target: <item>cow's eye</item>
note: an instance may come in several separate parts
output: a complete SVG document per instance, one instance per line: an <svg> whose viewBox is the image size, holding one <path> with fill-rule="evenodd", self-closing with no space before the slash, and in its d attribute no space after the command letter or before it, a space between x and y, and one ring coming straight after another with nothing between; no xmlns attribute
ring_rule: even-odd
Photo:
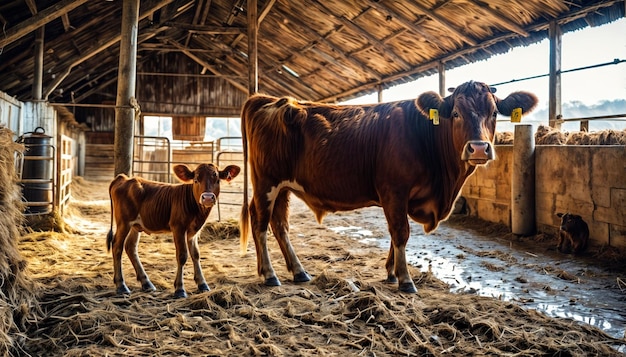
<svg viewBox="0 0 626 357"><path fill-rule="evenodd" d="M452 114L452 117L455 118L455 119L460 117L459 113L456 111L455 110Z"/></svg>
<svg viewBox="0 0 626 357"><path fill-rule="evenodd" d="M492 118L495 119L497 118L498 112L496 111L494 111L492 115Z"/></svg>

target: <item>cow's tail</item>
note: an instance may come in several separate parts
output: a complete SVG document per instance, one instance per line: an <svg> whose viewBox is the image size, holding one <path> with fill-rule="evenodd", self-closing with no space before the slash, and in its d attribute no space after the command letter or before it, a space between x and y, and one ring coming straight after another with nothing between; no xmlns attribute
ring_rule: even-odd
<svg viewBox="0 0 626 357"><path fill-rule="evenodd" d="M247 101L242 110L241 119L242 148L243 152L243 201L240 219L240 251L242 256L247 253L248 237L250 233L250 221L248 197L248 147L246 126L246 122L248 118L248 110L249 101Z"/></svg>
<svg viewBox="0 0 626 357"><path fill-rule="evenodd" d="M114 215L113 206L113 202L111 193L113 184L113 183L118 180L116 178L111 184L109 187L109 192L110 204L111 212L110 229L107 235L107 251L111 251L110 250L112 246L112 242L114 237L113 230L113 213Z"/></svg>

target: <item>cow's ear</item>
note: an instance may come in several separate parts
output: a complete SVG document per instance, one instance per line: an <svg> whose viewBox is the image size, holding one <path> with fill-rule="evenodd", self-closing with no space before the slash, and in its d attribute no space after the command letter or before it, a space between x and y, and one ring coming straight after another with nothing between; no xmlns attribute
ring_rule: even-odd
<svg viewBox="0 0 626 357"><path fill-rule="evenodd" d="M450 118L452 110L452 96L449 96L444 99L437 93L433 91L422 93L417 99L416 102L417 107L425 116L429 117L430 113L430 109L438 109L440 118Z"/></svg>
<svg viewBox="0 0 626 357"><path fill-rule="evenodd" d="M173 170L176 176L183 182L188 182L194 179L194 172L189 169L186 165L180 164L175 166L174 166Z"/></svg>
<svg viewBox="0 0 626 357"><path fill-rule="evenodd" d="M506 116L510 116L513 110L517 108L521 108L523 115L533 110L538 102L538 98L533 94L528 92L520 91L518 92L514 92L512 93L504 99L500 99L494 96L498 110L502 114Z"/></svg>
<svg viewBox="0 0 626 357"><path fill-rule="evenodd" d="M229 165L223 170L219 172L220 179L224 179L228 182L235 178L240 172L241 170L239 166L235 165Z"/></svg>

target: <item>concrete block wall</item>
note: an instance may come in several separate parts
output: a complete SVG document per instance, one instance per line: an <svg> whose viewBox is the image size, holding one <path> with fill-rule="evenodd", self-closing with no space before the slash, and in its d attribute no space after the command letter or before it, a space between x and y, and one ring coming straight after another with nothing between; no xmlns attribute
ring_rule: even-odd
<svg viewBox="0 0 626 357"><path fill-rule="evenodd" d="M591 245L608 245L626 250L626 146L560 146L538 145L535 151L535 178L536 226L538 231L554 234L558 231L560 220L555 214L559 212L569 212L581 215L589 225ZM512 173L512 146L508 145L496 146L497 160L478 170L466 183L460 194L466 198L471 214L491 222L504 223L511 227L510 181Z"/></svg>

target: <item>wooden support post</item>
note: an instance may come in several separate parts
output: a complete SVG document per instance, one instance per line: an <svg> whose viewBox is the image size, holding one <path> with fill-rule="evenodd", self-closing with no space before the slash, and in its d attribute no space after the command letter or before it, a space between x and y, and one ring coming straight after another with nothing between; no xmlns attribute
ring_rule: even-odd
<svg viewBox="0 0 626 357"><path fill-rule="evenodd" d="M258 24L257 20L258 14L257 0L247 0L248 45L248 88L249 96L258 92L258 46L257 42L258 34Z"/></svg>
<svg viewBox="0 0 626 357"><path fill-rule="evenodd" d="M35 38L34 61L34 75L32 91L32 96L33 100L37 101L42 100L43 90L43 81L44 59L44 46L45 24L35 31Z"/></svg>
<svg viewBox="0 0 626 357"><path fill-rule="evenodd" d="M382 103L383 101L383 89L381 84L377 84L376 88L377 90L377 99L378 103Z"/></svg>
<svg viewBox="0 0 626 357"><path fill-rule="evenodd" d="M514 129L513 164L511 183L511 226L513 234L526 236L535 233L535 143L532 125L524 124L517 124Z"/></svg>
<svg viewBox="0 0 626 357"><path fill-rule="evenodd" d="M439 92L440 96L445 97L447 94L445 76L445 65L444 63L440 61L437 67L438 71L439 85Z"/></svg>
<svg viewBox="0 0 626 357"><path fill-rule="evenodd" d="M551 21L549 27L550 54L549 63L549 126L555 128L560 129L562 116L561 97L561 68L562 34L560 27L556 21Z"/></svg>
<svg viewBox="0 0 626 357"><path fill-rule="evenodd" d="M114 155L114 176L121 173L132 175L132 170L133 140L134 132L135 109L130 100L135 96L136 82L138 20L140 0L123 0L120 52L118 75L118 85L116 101L115 124Z"/></svg>

